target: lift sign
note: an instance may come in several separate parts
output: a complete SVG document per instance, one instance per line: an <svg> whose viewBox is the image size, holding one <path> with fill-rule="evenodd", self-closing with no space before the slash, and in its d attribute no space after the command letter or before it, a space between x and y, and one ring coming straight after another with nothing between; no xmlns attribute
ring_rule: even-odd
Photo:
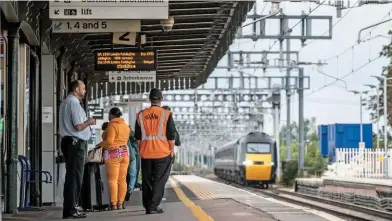
<svg viewBox="0 0 392 221"><path fill-rule="evenodd" d="M95 70L98 71L156 71L156 50L151 50L146 49L144 50L105 50L95 51Z"/></svg>

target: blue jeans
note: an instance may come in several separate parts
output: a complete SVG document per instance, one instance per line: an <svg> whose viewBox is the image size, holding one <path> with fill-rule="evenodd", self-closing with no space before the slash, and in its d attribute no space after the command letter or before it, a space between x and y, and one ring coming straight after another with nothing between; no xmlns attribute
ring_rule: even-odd
<svg viewBox="0 0 392 221"><path fill-rule="evenodd" d="M127 181L128 187L128 191L133 191L134 189L137 177L136 178L137 169L136 160L136 156L135 149L132 147L130 147L130 160L128 170Z"/></svg>

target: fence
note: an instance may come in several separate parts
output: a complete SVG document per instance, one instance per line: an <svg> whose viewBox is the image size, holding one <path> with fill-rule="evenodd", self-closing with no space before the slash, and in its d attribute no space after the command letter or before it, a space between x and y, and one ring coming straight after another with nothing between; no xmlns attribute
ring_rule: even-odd
<svg viewBox="0 0 392 221"><path fill-rule="evenodd" d="M379 149L358 149L340 148L342 149L336 149L335 173L338 177L342 177L369 178L392 178L392 150L390 149L386 151Z"/></svg>

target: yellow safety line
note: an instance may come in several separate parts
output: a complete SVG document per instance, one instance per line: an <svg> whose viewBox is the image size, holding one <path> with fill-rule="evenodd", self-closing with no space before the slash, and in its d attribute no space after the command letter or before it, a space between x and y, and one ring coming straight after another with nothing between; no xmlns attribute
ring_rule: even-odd
<svg viewBox="0 0 392 221"><path fill-rule="evenodd" d="M172 179L169 179L169 181L173 189L182 203L188 207L196 218L200 221L214 221L214 219L207 214L198 206L194 204L176 184Z"/></svg>

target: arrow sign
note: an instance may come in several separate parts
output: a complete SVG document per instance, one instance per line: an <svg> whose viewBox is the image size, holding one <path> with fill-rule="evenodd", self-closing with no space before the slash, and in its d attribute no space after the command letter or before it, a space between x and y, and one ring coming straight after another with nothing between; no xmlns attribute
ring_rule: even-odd
<svg viewBox="0 0 392 221"><path fill-rule="evenodd" d="M120 33L115 32L113 35L112 43L115 44L131 45L135 45L136 43L137 33L135 32L130 32Z"/></svg>
<svg viewBox="0 0 392 221"><path fill-rule="evenodd" d="M62 25L62 22L55 22L53 26L54 29L56 30L60 30Z"/></svg>
<svg viewBox="0 0 392 221"><path fill-rule="evenodd" d="M61 10L54 10L54 14L57 15L59 15L59 11Z"/></svg>
<svg viewBox="0 0 392 221"><path fill-rule="evenodd" d="M122 41L130 41L130 38L127 36L130 35L130 32L127 32L125 33L119 37L119 40Z"/></svg>

